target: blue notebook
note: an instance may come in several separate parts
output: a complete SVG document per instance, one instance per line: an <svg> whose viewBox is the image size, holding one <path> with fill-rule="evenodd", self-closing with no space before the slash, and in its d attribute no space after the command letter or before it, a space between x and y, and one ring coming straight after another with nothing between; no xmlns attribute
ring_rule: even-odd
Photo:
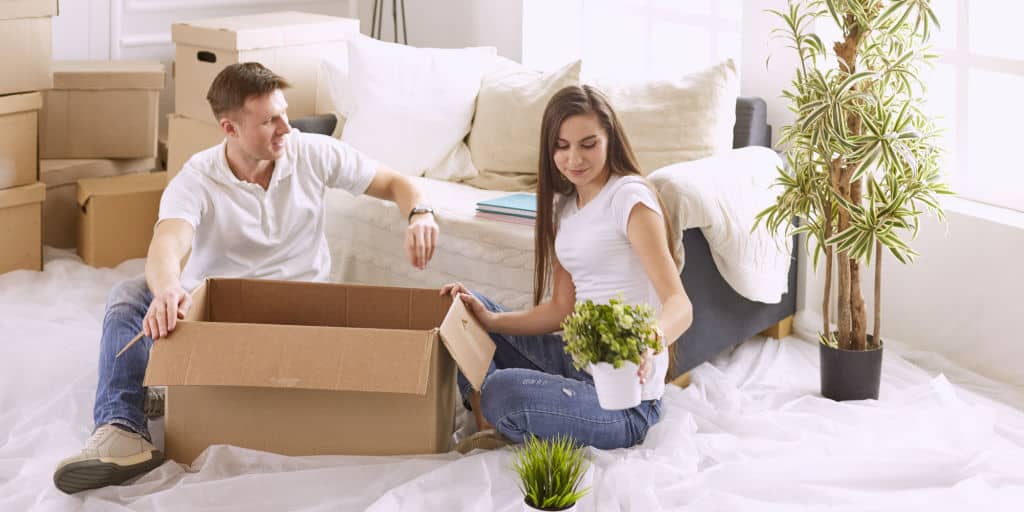
<svg viewBox="0 0 1024 512"><path fill-rule="evenodd" d="M507 211L536 214L536 197L534 194L520 193L510 195L488 200L481 201L476 204L479 210L501 211Z"/></svg>

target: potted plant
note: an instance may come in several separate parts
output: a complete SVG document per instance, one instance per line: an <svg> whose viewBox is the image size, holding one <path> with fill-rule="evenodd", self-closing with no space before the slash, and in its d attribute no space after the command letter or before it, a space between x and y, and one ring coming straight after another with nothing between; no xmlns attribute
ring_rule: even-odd
<svg viewBox="0 0 1024 512"><path fill-rule="evenodd" d="M649 348L657 353L664 349L654 330L654 313L650 306L624 304L621 295L605 304L596 304L590 300L577 302L573 313L561 325L566 352L570 354L577 369L588 368L593 378L601 408L612 410L635 407L640 403L643 390L637 374L644 352ZM658 380L656 375L651 380L655 385Z"/></svg>
<svg viewBox="0 0 1024 512"><path fill-rule="evenodd" d="M802 60L789 89L783 92L797 118L782 130L779 146L785 149L787 169L780 168L776 186L782 190L775 204L758 214L756 226L764 222L768 229L804 234L816 270L820 255L825 254L825 278L820 339L821 394L836 400L878 398L882 354L881 319L881 255L886 249L901 263L911 262L917 254L906 242L917 234L919 216L927 210L944 219L938 196L952 193L942 179L936 128L921 108L925 84L917 77L920 66L936 56L928 53L927 40L939 23L927 0L790 0L787 12L769 11L782 19L785 27L777 29ZM874 319L872 333L868 335L866 308L861 289L861 265L874 263ZM821 21L834 23L842 35L830 48L811 29ZM830 299L834 272L837 276L837 319L835 331L831 326ZM798 228L790 221L799 218Z"/></svg>
<svg viewBox="0 0 1024 512"><path fill-rule="evenodd" d="M513 466L520 479L520 487L524 495L524 511L574 511L576 502L588 492L589 488L579 489L589 466L584 456L584 448L576 443L571 437L562 436L546 439L530 436L521 447L515 450Z"/></svg>

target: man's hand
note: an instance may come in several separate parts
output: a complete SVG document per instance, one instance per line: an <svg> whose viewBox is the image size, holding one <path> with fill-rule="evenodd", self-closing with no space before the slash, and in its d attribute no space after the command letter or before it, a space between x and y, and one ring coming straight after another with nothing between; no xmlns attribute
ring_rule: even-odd
<svg viewBox="0 0 1024 512"><path fill-rule="evenodd" d="M415 268L423 270L432 257L436 246L439 229L432 213L421 213L413 216L406 232L405 241L405 247L411 263Z"/></svg>
<svg viewBox="0 0 1024 512"><path fill-rule="evenodd" d="M154 340L167 336L175 328L177 320L183 318L192 305L191 297L179 284L166 290L155 293L152 301L143 321L143 328L144 334Z"/></svg>

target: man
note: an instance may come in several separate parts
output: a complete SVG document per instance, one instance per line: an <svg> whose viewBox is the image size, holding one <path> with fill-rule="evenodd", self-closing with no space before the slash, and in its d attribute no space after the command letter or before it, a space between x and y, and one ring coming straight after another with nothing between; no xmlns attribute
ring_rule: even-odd
<svg viewBox="0 0 1024 512"><path fill-rule="evenodd" d="M161 200L159 219L148 252L144 276L118 284L110 293L103 325L94 419L96 428L82 452L61 462L54 473L55 486L68 493L121 483L161 465L164 456L151 444L144 412L146 392L142 385L152 343L169 335L191 306L190 291L207 276L326 281L331 265L324 229L324 196L327 186L394 201L410 221L404 242L411 264L422 270L433 256L439 230L430 208L423 205L423 198L407 178L376 163L342 142L326 136L300 133L289 126L283 92L289 83L257 62L227 66L212 82L207 98L225 136L224 142L194 155L167 187ZM117 358L116 354L141 330L145 337Z"/></svg>

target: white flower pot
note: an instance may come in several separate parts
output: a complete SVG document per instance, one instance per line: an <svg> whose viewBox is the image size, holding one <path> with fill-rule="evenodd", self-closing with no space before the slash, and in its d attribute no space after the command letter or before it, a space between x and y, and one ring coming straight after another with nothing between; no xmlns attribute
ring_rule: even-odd
<svg viewBox="0 0 1024 512"><path fill-rule="evenodd" d="M660 399L664 393L665 389L665 379L669 365L668 348L659 353L654 355L651 362L654 366L652 374L642 386L642 391L641 396L642 400L651 400Z"/></svg>
<svg viewBox="0 0 1024 512"><path fill-rule="evenodd" d="M600 406L607 410L615 410L628 409L640 405L642 390L638 375L638 365L627 361L619 369L610 364L602 362L594 364L590 364L589 368L593 378Z"/></svg>
<svg viewBox="0 0 1024 512"><path fill-rule="evenodd" d="M536 508L528 504L524 497L523 504L523 512L546 512L542 509ZM564 509L559 512L574 512L577 510L577 506L574 502L574 504Z"/></svg>

